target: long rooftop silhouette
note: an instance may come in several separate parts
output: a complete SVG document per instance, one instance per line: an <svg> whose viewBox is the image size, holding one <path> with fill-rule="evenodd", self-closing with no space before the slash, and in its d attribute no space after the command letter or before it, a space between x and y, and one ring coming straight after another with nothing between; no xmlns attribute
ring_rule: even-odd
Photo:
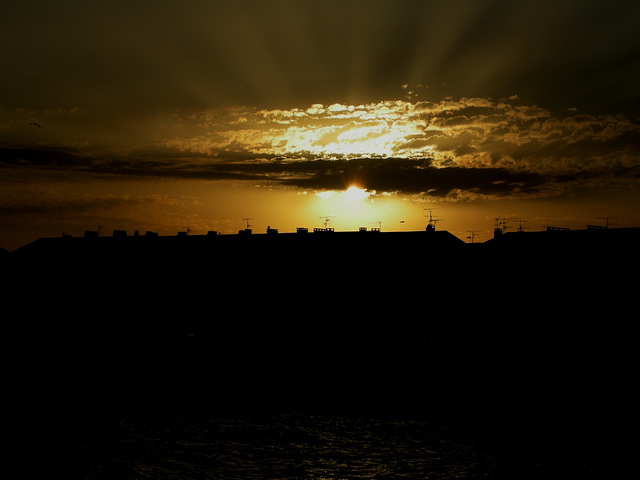
<svg viewBox="0 0 640 480"><path fill-rule="evenodd" d="M627 303L630 279L639 266L640 228L606 228L591 225L583 229L550 228L540 231L506 231L496 226L493 238L483 242L467 243L446 230L436 230L431 223L422 231L385 231L363 228L356 231L335 231L329 228L305 229L284 233L270 227L261 234L245 228L232 235L212 232L202 235L159 235L153 232L128 234L117 229L111 236L88 230L83 236L44 237L4 255L3 265L13 291L27 302L44 295L55 303L66 297L90 310L99 304L103 316L116 315L133 304L146 310L138 317L170 312L187 324L191 316L182 314L184 308L197 308L202 302L277 305L282 319L309 311L311 316L327 319L318 303L329 304L355 318L368 311L372 316L397 315L397 303L424 305L429 312L446 313L464 306L470 317L488 310L488 298L496 298L515 309L524 303L555 310L557 298L576 311L587 311L592 297L609 298Z"/></svg>
<svg viewBox="0 0 640 480"><path fill-rule="evenodd" d="M640 227L614 228L606 226L588 225L583 229L572 229L561 227L548 227L539 231L527 231L521 230L509 232L496 225L493 237L482 242L465 242L446 230L438 230L430 222L423 231L382 231L378 228L361 227L356 231L337 231L329 227L309 229L301 227L294 232L282 232L269 226L264 233L255 232L250 228L241 229L236 233L222 233L215 231L195 235L183 230L174 235L161 235L152 231L129 233L125 230L114 230L112 235L105 235L98 231L86 230L83 236L72 236L67 234L57 237L43 237L8 253L17 259L44 259L51 255L67 254L67 260L71 260L75 254L116 255L137 255L156 254L162 251L166 256L187 250L204 255L232 251L237 248L269 254L269 249L288 248L296 249L366 247L376 247L375 255L379 257L391 252L395 248L406 250L425 248L450 249L478 252L490 249L508 251L515 248L526 249L531 253L544 249L548 255L559 249L577 252L586 249L621 248L634 248L640 239Z"/></svg>

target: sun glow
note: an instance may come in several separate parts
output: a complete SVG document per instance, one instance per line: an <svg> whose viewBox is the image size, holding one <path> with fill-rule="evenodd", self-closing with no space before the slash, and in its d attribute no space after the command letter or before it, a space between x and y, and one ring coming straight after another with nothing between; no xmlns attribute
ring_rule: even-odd
<svg viewBox="0 0 640 480"><path fill-rule="evenodd" d="M381 215L385 215L385 210L390 209L386 203L377 201L378 199L375 193L353 185L343 191L328 191L316 192L316 197L319 200L315 206L317 213L320 218L330 218L331 225L339 229L352 230L360 227L379 223Z"/></svg>
<svg viewBox="0 0 640 480"><path fill-rule="evenodd" d="M369 192L365 189L362 189L356 186L350 186L345 192L346 200L352 202L362 200L366 200L372 194Z"/></svg>

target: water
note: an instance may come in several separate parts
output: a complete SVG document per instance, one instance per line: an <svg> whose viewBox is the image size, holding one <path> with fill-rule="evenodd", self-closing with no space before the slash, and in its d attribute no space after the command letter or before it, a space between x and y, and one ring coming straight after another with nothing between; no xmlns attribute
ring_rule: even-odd
<svg viewBox="0 0 640 480"><path fill-rule="evenodd" d="M411 342L352 342L280 343L275 355L272 342L266 350L244 339L241 343L221 345L191 340L132 344L127 352L125 344L45 341L37 345L30 336L18 345L14 338L8 369L14 377L5 392L15 401L4 409L5 438L11 441L10 455L21 474L11 478L74 479L216 479L220 480L421 479L481 478L486 479L618 479L613 470L631 456L616 445L627 434L633 434L630 372L613 350L593 356L593 348L554 351L546 344L543 361L522 343L512 348L463 343Z"/></svg>
<svg viewBox="0 0 640 480"><path fill-rule="evenodd" d="M308 412L206 413L201 411L193 415L128 414L86 419L87 423L70 426L59 422L44 435L29 439L29 449L21 454L22 470L26 478L213 479L235 480L266 479L293 480L349 479L442 479L465 478L532 479L555 478L584 478L594 467L586 458L544 448L515 426L396 416L366 416Z"/></svg>

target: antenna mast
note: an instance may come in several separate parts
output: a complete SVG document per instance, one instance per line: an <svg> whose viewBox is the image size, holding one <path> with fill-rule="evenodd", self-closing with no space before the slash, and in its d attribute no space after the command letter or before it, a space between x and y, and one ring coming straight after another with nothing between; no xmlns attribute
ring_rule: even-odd
<svg viewBox="0 0 640 480"><path fill-rule="evenodd" d="M324 220L323 225L326 230L327 227L331 217L333 217L333 215L328 215L330 216L321 216L318 218L324 218Z"/></svg>
<svg viewBox="0 0 640 480"><path fill-rule="evenodd" d="M607 229L612 225L609 221L610 218L613 218L611 217L596 217L596 219L606 220L605 221L605 228L607 228Z"/></svg>
<svg viewBox="0 0 640 480"><path fill-rule="evenodd" d="M429 221L427 227L427 231L431 231L435 230L435 223L441 220L433 217L432 212L433 209L429 208L422 207L423 211L428 210L429 212ZM424 216L427 217L426 213Z"/></svg>
<svg viewBox="0 0 640 480"><path fill-rule="evenodd" d="M249 220L251 220L255 217L246 217L248 218L243 218L243 221L246 221L246 229L248 230L253 226L249 224Z"/></svg>
<svg viewBox="0 0 640 480"><path fill-rule="evenodd" d="M508 221L512 220L505 217L497 217L495 220L495 231L500 231L500 233L503 233L506 229L511 227L506 225Z"/></svg>
<svg viewBox="0 0 640 480"><path fill-rule="evenodd" d="M524 232L524 229L522 225L523 220L519 219L519 226L517 231L520 233Z"/></svg>

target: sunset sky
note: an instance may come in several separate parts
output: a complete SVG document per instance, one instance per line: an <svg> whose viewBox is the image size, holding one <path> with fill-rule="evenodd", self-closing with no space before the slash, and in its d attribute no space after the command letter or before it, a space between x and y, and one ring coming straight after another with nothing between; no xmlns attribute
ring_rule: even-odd
<svg viewBox="0 0 640 480"><path fill-rule="evenodd" d="M508 218L511 229L540 230L549 225L577 228L608 222L616 226L640 226L640 3L631 1L547 0L518 1L344 0L233 0L21 1L1 2L0 21L3 48L0 52L0 247L11 250L44 236L81 235L86 230L175 233L237 232L248 224L259 234L269 226L284 232L322 226L326 219L337 231L380 226L384 231L424 229L430 208L438 227L466 240L472 230L477 241L490 239L496 217Z"/></svg>

